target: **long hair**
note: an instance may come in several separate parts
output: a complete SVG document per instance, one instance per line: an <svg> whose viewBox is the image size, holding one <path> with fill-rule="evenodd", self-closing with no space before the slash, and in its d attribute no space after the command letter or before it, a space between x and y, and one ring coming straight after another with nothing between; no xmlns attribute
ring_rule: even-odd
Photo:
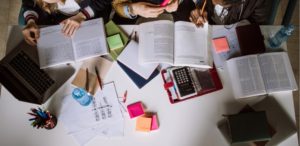
<svg viewBox="0 0 300 146"><path fill-rule="evenodd" d="M42 0L35 0L35 4L36 4L43 10L50 14L57 11L58 5L57 7L57 3L49 3L45 2ZM65 3L66 0L60 0L64 3Z"/></svg>

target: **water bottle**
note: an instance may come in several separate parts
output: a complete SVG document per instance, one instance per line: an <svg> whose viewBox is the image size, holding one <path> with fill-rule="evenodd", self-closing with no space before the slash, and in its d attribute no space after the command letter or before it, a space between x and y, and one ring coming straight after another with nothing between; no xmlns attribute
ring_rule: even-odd
<svg viewBox="0 0 300 146"><path fill-rule="evenodd" d="M77 101L83 106L86 106L90 104L93 98L92 95L91 95L88 93L82 88L75 88L72 93L73 98Z"/></svg>
<svg viewBox="0 0 300 146"><path fill-rule="evenodd" d="M272 37L268 39L269 45L272 48L277 48L284 42L285 42L292 33L294 29L294 26L290 24L288 25L283 27Z"/></svg>

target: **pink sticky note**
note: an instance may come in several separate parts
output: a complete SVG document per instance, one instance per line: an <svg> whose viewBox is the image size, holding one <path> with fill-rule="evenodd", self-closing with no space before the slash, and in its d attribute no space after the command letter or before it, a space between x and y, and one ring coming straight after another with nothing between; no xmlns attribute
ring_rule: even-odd
<svg viewBox="0 0 300 146"><path fill-rule="evenodd" d="M131 104L127 106L127 109L131 119L132 118L133 118L144 114L144 110L141 102L138 102Z"/></svg>
<svg viewBox="0 0 300 146"><path fill-rule="evenodd" d="M157 116L155 113L152 117L151 126L151 131L154 130L158 129L159 128Z"/></svg>
<svg viewBox="0 0 300 146"><path fill-rule="evenodd" d="M227 40L226 37L222 37L220 38L216 38L212 40L213 45L215 49L216 53L220 53L229 51L229 45Z"/></svg>

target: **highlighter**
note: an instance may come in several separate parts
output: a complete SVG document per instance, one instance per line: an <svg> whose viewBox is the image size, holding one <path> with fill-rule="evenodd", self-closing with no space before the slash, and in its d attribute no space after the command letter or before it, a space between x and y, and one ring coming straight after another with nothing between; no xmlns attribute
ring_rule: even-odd
<svg viewBox="0 0 300 146"><path fill-rule="evenodd" d="M166 6L170 3L171 3L172 0L163 0L163 2L159 5L162 7Z"/></svg>

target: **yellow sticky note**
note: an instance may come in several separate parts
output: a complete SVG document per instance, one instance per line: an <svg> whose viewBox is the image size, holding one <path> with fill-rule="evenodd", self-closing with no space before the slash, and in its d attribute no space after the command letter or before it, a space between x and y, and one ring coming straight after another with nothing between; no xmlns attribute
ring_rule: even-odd
<svg viewBox="0 0 300 146"><path fill-rule="evenodd" d="M147 132L151 131L151 124L152 118L150 117L140 116L142 117L138 117L137 119L136 126L136 130L139 131Z"/></svg>

